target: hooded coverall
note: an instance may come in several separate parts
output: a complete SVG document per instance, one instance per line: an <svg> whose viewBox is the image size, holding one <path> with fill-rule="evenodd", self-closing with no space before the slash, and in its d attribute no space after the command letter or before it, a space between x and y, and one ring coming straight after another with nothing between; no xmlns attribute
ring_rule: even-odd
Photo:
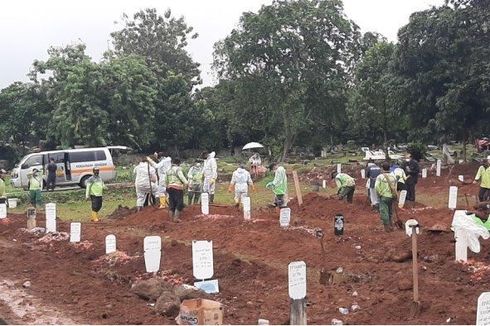
<svg viewBox="0 0 490 326"><path fill-rule="evenodd" d="M203 181L203 168L200 163L198 163L191 167L188 173L187 177L189 182L188 193L188 202L190 206L192 203L197 204L200 198L200 195L202 191Z"/></svg>
<svg viewBox="0 0 490 326"><path fill-rule="evenodd" d="M283 166L279 166L276 170L274 180L266 185L266 188L270 189L274 192L275 196L274 205L280 208L287 207L287 202L286 204L285 196L287 193L287 178L286 171Z"/></svg>
<svg viewBox="0 0 490 326"><path fill-rule="evenodd" d="M233 172L232 177L230 184L230 189L233 185L234 187L235 194L234 198L235 204L239 205L241 202L243 197L248 197L248 187L253 186L253 182L251 176L249 172L243 168L239 167L236 171Z"/></svg>
<svg viewBox="0 0 490 326"><path fill-rule="evenodd" d="M166 177L166 173L171 167L171 157L163 157L160 162L156 163L149 158L147 158L149 162L158 173L158 184L156 189L155 196L159 198L160 208L165 208L167 205L166 186L165 181Z"/></svg>
<svg viewBox="0 0 490 326"><path fill-rule="evenodd" d="M149 166L149 163L145 162L141 162L134 168L133 172L135 175L135 185L136 193L137 197L136 206L140 208L144 206L146 196L151 192L156 193L156 185L154 181L156 180L156 174L154 169Z"/></svg>
<svg viewBox="0 0 490 326"><path fill-rule="evenodd" d="M203 188L203 192L208 193L210 199L210 203L214 202L215 187L217 176L217 163L215 157L215 152L211 152L208 156L204 163L203 169L204 179Z"/></svg>

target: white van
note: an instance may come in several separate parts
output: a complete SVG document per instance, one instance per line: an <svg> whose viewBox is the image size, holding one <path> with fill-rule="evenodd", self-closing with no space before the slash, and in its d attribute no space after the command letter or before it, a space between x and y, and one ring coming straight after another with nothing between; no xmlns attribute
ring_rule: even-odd
<svg viewBox="0 0 490 326"><path fill-rule="evenodd" d="M27 189L28 181L27 174L35 168L42 172L44 181L43 188L47 178L46 167L52 157L57 165L56 180L56 186L63 186L78 185L84 188L89 177L92 177L92 171L94 167L99 167L100 171L100 175L104 181L108 181L113 180L116 176L116 172L112 157L111 150L129 150L129 148L124 146L110 146L106 147L73 149L46 151L29 154L22 158L19 164L13 169L12 174L11 182L14 187L23 188Z"/></svg>

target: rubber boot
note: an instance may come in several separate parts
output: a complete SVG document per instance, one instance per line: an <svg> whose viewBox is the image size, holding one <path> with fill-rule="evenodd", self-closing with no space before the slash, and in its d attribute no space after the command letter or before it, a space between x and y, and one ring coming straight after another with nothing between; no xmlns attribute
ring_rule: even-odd
<svg viewBox="0 0 490 326"><path fill-rule="evenodd" d="M93 211L92 210L92 214L91 221L96 222L98 222L99 221L98 214L97 212Z"/></svg>
<svg viewBox="0 0 490 326"><path fill-rule="evenodd" d="M209 197L209 203L212 204L214 203L214 197L215 195L214 194L210 194Z"/></svg>
<svg viewBox="0 0 490 326"><path fill-rule="evenodd" d="M182 220L180 219L181 211L179 210L175 210L175 213L173 217L173 221L178 223L179 222Z"/></svg>
<svg viewBox="0 0 490 326"><path fill-rule="evenodd" d="M169 216L173 221L174 217L174 211L170 210L169 211Z"/></svg>
<svg viewBox="0 0 490 326"><path fill-rule="evenodd" d="M387 232L392 232L392 230L390 226L386 224L382 225L384 226L384 231Z"/></svg>
<svg viewBox="0 0 490 326"><path fill-rule="evenodd" d="M160 198L159 196L159 200L160 204L159 209L162 209L167 208L167 201L165 196L161 196Z"/></svg>

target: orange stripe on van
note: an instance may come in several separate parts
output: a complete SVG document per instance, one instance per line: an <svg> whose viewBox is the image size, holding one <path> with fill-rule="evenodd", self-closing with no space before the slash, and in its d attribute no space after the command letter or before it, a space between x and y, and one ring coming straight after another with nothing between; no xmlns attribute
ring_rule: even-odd
<svg viewBox="0 0 490 326"><path fill-rule="evenodd" d="M79 174L85 172L91 172L93 171L93 167L85 167L83 168L75 168L71 169L72 174ZM98 168L101 171L112 171L115 169L114 166L103 166Z"/></svg>

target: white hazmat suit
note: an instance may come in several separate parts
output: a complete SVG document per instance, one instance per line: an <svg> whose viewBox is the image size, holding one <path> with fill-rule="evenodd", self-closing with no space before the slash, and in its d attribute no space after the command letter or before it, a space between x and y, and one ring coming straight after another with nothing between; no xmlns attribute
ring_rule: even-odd
<svg viewBox="0 0 490 326"><path fill-rule="evenodd" d="M204 163L203 168L204 181L203 186L203 193L209 193L210 203L213 203L214 199L215 189L215 185L217 177L217 163L215 157L215 152L211 152L208 156Z"/></svg>
<svg viewBox="0 0 490 326"><path fill-rule="evenodd" d="M141 162L134 168L133 172L135 176L135 186L137 198L136 205L138 207L143 207L145 200L146 194L151 193L155 194L157 190L157 187L155 183L156 179L155 169L151 167L148 162Z"/></svg>

